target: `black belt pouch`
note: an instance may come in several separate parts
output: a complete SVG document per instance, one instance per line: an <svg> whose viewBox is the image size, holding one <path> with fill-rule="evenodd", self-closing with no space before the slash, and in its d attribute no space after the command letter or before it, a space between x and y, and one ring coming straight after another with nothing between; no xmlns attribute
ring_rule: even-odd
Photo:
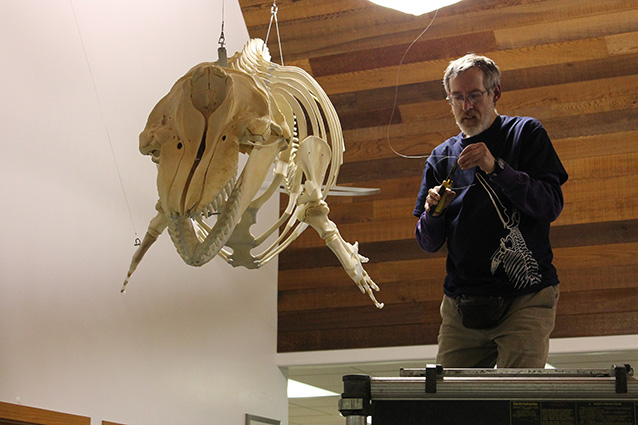
<svg viewBox="0 0 638 425"><path fill-rule="evenodd" d="M506 314L513 300L513 297L482 297L460 296L456 298L456 305L464 326L470 329L488 329L497 325Z"/></svg>

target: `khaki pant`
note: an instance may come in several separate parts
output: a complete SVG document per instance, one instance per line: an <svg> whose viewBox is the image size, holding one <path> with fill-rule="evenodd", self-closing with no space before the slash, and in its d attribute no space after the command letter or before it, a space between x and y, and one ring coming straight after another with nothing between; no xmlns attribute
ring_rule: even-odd
<svg viewBox="0 0 638 425"><path fill-rule="evenodd" d="M491 368L496 365L500 368L544 368L549 350L549 336L554 327L557 303L559 298L559 289L557 285L545 288L538 292L519 296L513 302L507 314L498 325L490 329L467 329L462 324L453 299L445 295L440 308L442 321L438 338L438 346L437 363L448 368Z"/></svg>

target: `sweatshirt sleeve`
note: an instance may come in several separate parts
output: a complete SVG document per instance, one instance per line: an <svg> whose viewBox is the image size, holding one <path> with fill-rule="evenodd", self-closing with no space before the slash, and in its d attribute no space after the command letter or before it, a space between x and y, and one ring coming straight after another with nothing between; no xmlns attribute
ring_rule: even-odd
<svg viewBox="0 0 638 425"><path fill-rule="evenodd" d="M436 186L438 182L443 181L441 175L445 176L447 173L447 167L453 167L448 162L456 159L446 151L439 151L435 149L430 157L426 161L423 172L422 181L413 214L418 218L415 231L416 241L422 249L427 252L436 252L442 247L446 240L446 219L444 213L440 216L434 217L425 211L425 202L430 188ZM436 160L442 157L451 157L446 161ZM443 169L436 170L437 165Z"/></svg>
<svg viewBox="0 0 638 425"><path fill-rule="evenodd" d="M560 215L564 202L561 186L568 178L567 173L554 149L547 133L543 126L536 119L529 119L520 130L519 144L520 152L516 157L515 164L503 158L507 163L505 167L497 176L493 176L490 180L501 188L503 192L520 211L538 220L552 222Z"/></svg>
<svg viewBox="0 0 638 425"><path fill-rule="evenodd" d="M538 220L551 222L557 219L563 208L564 201L561 186L560 175L555 173L547 173L542 176L533 178L527 172L514 170L511 166L506 165L505 169L497 176L491 178L491 181L501 187L505 195L509 198L520 211Z"/></svg>
<svg viewBox="0 0 638 425"><path fill-rule="evenodd" d="M445 219L444 215L434 217L426 212L423 212L420 217L416 225L415 234L417 242L424 251L433 253L438 251L443 245L446 239L446 234Z"/></svg>

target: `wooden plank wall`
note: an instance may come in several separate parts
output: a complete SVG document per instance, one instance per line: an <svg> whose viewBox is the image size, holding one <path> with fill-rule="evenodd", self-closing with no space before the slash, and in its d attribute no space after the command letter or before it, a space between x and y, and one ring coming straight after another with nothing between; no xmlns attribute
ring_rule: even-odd
<svg viewBox="0 0 638 425"><path fill-rule="evenodd" d="M300 66L312 74L327 92L341 117L346 147L339 185L379 188L379 195L363 197L329 197L330 215L346 240L360 242L360 252L371 259L365 268L382 289L377 295L386 307L378 311L350 280L318 236L309 229L279 257L279 331L278 348L279 352L435 344L439 322L438 307L441 299L445 252L430 255L420 251L413 238L415 220L412 213L425 158L404 158L395 154L426 156L436 144L457 133L440 81L448 61L471 51L492 57L503 70L503 96L497 107L502 114L536 116L545 125L571 178L564 187L565 210L553 225L551 236L561 283L561 297L554 337L636 334L638 324L638 0L468 0L418 18L374 6L364 0L278 0L277 5L285 64ZM251 37L266 38L272 1L266 0L239 0ZM274 61L280 62L274 31L268 41ZM415 44L398 67L409 44L432 22L431 26Z"/></svg>

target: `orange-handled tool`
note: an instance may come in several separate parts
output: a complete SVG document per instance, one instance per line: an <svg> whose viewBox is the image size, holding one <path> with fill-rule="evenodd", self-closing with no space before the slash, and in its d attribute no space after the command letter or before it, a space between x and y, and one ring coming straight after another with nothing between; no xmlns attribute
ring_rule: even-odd
<svg viewBox="0 0 638 425"><path fill-rule="evenodd" d="M446 179L442 182L441 187L439 190L440 200L436 207L432 213L432 215L439 215L443 212L447 195L448 195L447 189L450 189L452 185L452 177L458 166L458 162L455 162Z"/></svg>

